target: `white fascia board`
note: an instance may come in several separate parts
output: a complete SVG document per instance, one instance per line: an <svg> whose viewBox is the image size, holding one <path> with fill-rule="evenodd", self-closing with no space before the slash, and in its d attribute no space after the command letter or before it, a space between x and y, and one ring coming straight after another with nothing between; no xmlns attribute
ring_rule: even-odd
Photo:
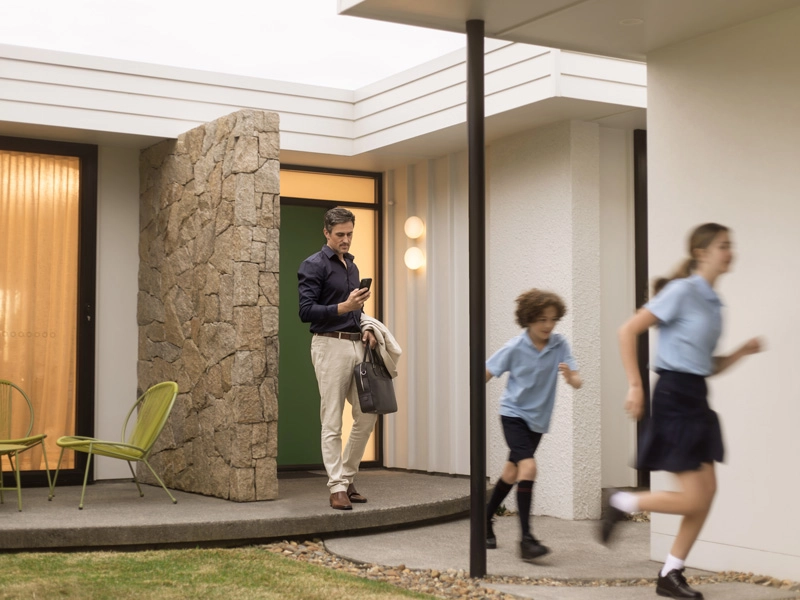
<svg viewBox="0 0 800 600"><path fill-rule="evenodd" d="M178 82L182 81L222 87L266 91L292 96L311 97L350 103L354 102L354 92L349 90L237 75L132 61L4 44L0 44L0 56L21 61L67 67L76 67L84 72L93 71L99 73L129 75L135 75L167 82Z"/></svg>
<svg viewBox="0 0 800 600"><path fill-rule="evenodd" d="M458 106L466 106L466 66L463 58L458 64L454 64L443 70L414 79L407 78L404 84L391 87L389 91L373 95L357 102L357 123L355 131L356 139ZM554 70L554 53L548 50L522 44L509 44L489 54L485 63L485 91L487 99L503 90L520 87L530 82L551 77ZM527 101L539 101L538 97Z"/></svg>
<svg viewBox="0 0 800 600"><path fill-rule="evenodd" d="M281 143L283 150L335 154L351 156L466 123L466 61L464 51L457 51L356 91L341 90L78 55L0 44L0 105L5 107L2 121L172 138L194 127L243 108L277 111L281 119ZM645 106L646 67L641 63L566 52L523 44L487 40L485 66L486 112L488 116L558 96L637 107Z"/></svg>

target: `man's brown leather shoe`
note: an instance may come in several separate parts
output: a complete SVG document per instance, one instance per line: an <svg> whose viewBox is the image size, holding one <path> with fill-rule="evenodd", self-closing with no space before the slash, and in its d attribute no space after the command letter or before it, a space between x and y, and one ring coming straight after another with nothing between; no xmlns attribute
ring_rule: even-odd
<svg viewBox="0 0 800 600"><path fill-rule="evenodd" d="M347 492L347 496L352 503L367 503L367 498L361 495L356 489L352 483L348 487Z"/></svg>
<svg viewBox="0 0 800 600"><path fill-rule="evenodd" d="M337 492L330 495L330 504L331 508L339 510L352 510L352 505L345 492Z"/></svg>

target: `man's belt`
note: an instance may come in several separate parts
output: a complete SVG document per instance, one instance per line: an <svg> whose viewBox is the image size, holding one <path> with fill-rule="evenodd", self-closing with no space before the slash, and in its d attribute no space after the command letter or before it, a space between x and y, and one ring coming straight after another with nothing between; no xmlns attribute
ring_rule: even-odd
<svg viewBox="0 0 800 600"><path fill-rule="evenodd" d="M343 332L335 331L333 332L326 332L316 333L313 335L342 339L352 341L361 341L362 337L362 333L348 332Z"/></svg>

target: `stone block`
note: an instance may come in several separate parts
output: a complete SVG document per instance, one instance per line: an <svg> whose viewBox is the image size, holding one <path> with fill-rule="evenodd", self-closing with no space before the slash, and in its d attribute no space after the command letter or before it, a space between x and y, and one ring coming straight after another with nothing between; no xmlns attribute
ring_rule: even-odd
<svg viewBox="0 0 800 600"><path fill-rule="evenodd" d="M200 228L195 242L193 261L195 265L202 265L208 262L213 254L216 237L215 234L215 229L212 223L207 223Z"/></svg>
<svg viewBox="0 0 800 600"><path fill-rule="evenodd" d="M256 196L254 188L255 178L253 174L240 173L240 174L231 175L228 179L234 178L234 224L254 226L257 224L257 213ZM260 204L260 196L258 199Z"/></svg>
<svg viewBox="0 0 800 600"><path fill-rule="evenodd" d="M219 320L220 314L220 301L218 295L207 295L203 297L200 314L205 322L214 322Z"/></svg>
<svg viewBox="0 0 800 600"><path fill-rule="evenodd" d="M183 322L189 321L195 314L195 308L192 300L182 287L176 287L174 290L174 294L171 294L177 315L180 321Z"/></svg>
<svg viewBox="0 0 800 600"><path fill-rule="evenodd" d="M279 248L279 230L270 230L266 244L266 253L264 270L270 272L276 273L280 271Z"/></svg>
<svg viewBox="0 0 800 600"><path fill-rule="evenodd" d="M215 221L215 230L218 235L233 225L234 213L234 205L233 201L222 200L217 209L217 215Z"/></svg>
<svg viewBox="0 0 800 600"><path fill-rule="evenodd" d="M272 500L278 498L279 488L279 484L277 476L277 461L273 458L267 458L256 461L255 474L256 500Z"/></svg>
<svg viewBox="0 0 800 600"><path fill-rule="evenodd" d="M258 265L247 262L234 263L233 292L233 306L256 306L258 301L259 289L258 283L259 279L259 270Z"/></svg>
<svg viewBox="0 0 800 600"><path fill-rule="evenodd" d="M274 212L273 195L265 193L261 195L261 210L259 216L258 229L263 232L263 241L268 240L268 233L275 233L270 230L276 229Z"/></svg>
<svg viewBox="0 0 800 600"><path fill-rule="evenodd" d="M255 174L254 188L256 193L280 194L280 179L279 175L280 164L278 160L267 160L257 171Z"/></svg>
<svg viewBox="0 0 800 600"><path fill-rule="evenodd" d="M252 424L264 421L264 417L258 387L254 385L241 385L232 387L233 396L232 403L232 420L237 424Z"/></svg>
<svg viewBox="0 0 800 600"><path fill-rule="evenodd" d="M267 455L272 458L276 458L278 453L278 421L271 421L267 423Z"/></svg>
<svg viewBox="0 0 800 600"><path fill-rule="evenodd" d="M150 267L146 265L140 265L138 276L139 285L139 289L155 297L161 297L161 273L155 268Z"/></svg>
<svg viewBox="0 0 800 600"><path fill-rule="evenodd" d="M176 183L180 185L184 185L194 178L193 164L189 156L185 154L173 154L167 158L162 166L162 176L165 180Z"/></svg>
<svg viewBox="0 0 800 600"><path fill-rule="evenodd" d="M228 356L220 362L222 384L224 393L228 393L232 386L232 369L234 361L234 356Z"/></svg>
<svg viewBox="0 0 800 600"><path fill-rule="evenodd" d="M252 424L251 454L253 460L259 460L267 457L268 435L268 424L264 422Z"/></svg>
<svg viewBox="0 0 800 600"><path fill-rule="evenodd" d="M206 128L206 126L199 126L185 133L179 137L184 143L185 150L188 154L191 162L194 163L202 157Z"/></svg>
<svg viewBox="0 0 800 600"><path fill-rule="evenodd" d="M258 133L258 152L261 157L267 159L278 159L280 152L280 134L276 131L268 131Z"/></svg>
<svg viewBox="0 0 800 600"><path fill-rule="evenodd" d="M205 357L208 364L213 364L221 361L226 357L232 355L235 350L236 340L236 333L233 325L226 323L209 323L201 326L200 330L198 347L202 355Z"/></svg>
<svg viewBox="0 0 800 600"><path fill-rule="evenodd" d="M188 339L184 344L182 352L183 366L187 379L190 380L192 390L205 371L206 366L206 362L193 339Z"/></svg>
<svg viewBox="0 0 800 600"><path fill-rule="evenodd" d="M156 322L152 322L143 329L144 333L148 339L155 342L166 341L166 337L165 328L163 323Z"/></svg>
<svg viewBox="0 0 800 600"><path fill-rule="evenodd" d="M263 350L264 346L264 336L262 332L262 309L256 306L234 307L234 324L237 335L236 346L238 350Z"/></svg>
<svg viewBox="0 0 800 600"><path fill-rule="evenodd" d="M214 244L214 250L209 262L216 267L219 272L224 273L233 273L233 261L235 248L234 239L235 230L230 226L216 237Z"/></svg>
<svg viewBox="0 0 800 600"><path fill-rule="evenodd" d="M273 377L265 377L260 384L259 391L262 404L265 421L277 421L278 417L278 381Z"/></svg>
<svg viewBox="0 0 800 600"><path fill-rule="evenodd" d="M165 333L166 341L170 342L176 346L182 347L185 339L185 335L183 330L182 323L177 314L175 306L168 296L165 308Z"/></svg>
<svg viewBox="0 0 800 600"><path fill-rule="evenodd" d="M279 342L277 337L267 338L267 355L265 375L271 377L278 377L279 365Z"/></svg>
<svg viewBox="0 0 800 600"><path fill-rule="evenodd" d="M267 272L261 272L259 275L259 286L262 296L266 298L270 305L277 306L279 305L279 279L277 273Z"/></svg>
<svg viewBox="0 0 800 600"><path fill-rule="evenodd" d="M261 331L264 337L278 336L279 326L279 308L276 306L260 306L261 316Z"/></svg>
<svg viewBox="0 0 800 600"><path fill-rule="evenodd" d="M247 502L256 500L255 485L255 468L232 468L230 478L230 490L229 499L233 501L242 502Z"/></svg>
<svg viewBox="0 0 800 600"><path fill-rule="evenodd" d="M231 170L232 173L253 173L258 169L259 163L259 139L254 135L243 135L237 139L233 150Z"/></svg>
<svg viewBox="0 0 800 600"><path fill-rule="evenodd" d="M257 262L252 260L253 232L254 228L249 226L235 226L234 243L234 260L242 262Z"/></svg>
<svg viewBox="0 0 800 600"><path fill-rule="evenodd" d="M141 291L138 293L137 310L137 321L140 326L147 325L153 321L164 322L165 318L165 311L163 302L154 296L145 292Z"/></svg>

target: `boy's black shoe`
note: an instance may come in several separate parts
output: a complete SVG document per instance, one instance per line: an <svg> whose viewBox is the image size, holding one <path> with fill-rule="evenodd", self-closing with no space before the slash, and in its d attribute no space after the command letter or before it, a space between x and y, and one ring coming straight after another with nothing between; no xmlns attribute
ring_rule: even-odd
<svg viewBox="0 0 800 600"><path fill-rule="evenodd" d="M550 552L549 548L543 545L533 537L529 535L524 535L520 545L520 555L523 561L529 562L545 555Z"/></svg>
<svg viewBox="0 0 800 600"><path fill-rule="evenodd" d="M657 595L670 598L680 598L703 599L703 594L691 588L688 584L683 574L683 569L673 569L664 576L659 575L656 590Z"/></svg>
<svg viewBox="0 0 800 600"><path fill-rule="evenodd" d="M603 505L600 532L600 537L603 544L607 544L611 538L613 530L619 521L625 520L626 514L622 511L614 507L610 504L610 500L613 490L606 498Z"/></svg>
<svg viewBox="0 0 800 600"><path fill-rule="evenodd" d="M486 549L496 549L497 545L497 542L495 534L493 530L493 525L494 519L488 519L487 523Z"/></svg>

